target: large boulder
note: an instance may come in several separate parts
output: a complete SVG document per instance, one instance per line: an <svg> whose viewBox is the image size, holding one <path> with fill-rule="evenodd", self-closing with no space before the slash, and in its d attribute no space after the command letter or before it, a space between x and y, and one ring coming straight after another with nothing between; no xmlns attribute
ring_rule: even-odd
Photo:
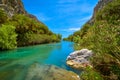
<svg viewBox="0 0 120 80"><path fill-rule="evenodd" d="M92 65L90 63L89 59L93 54L94 53L90 50L86 49L82 49L82 50L75 51L71 53L70 54L67 58L66 62L67 64L68 65L73 68L78 69L83 69L87 67L88 66L92 67Z"/></svg>
<svg viewBox="0 0 120 80"><path fill-rule="evenodd" d="M28 70L28 72L25 80L80 80L79 76L73 72L62 69L52 65L40 65L37 63L32 65L31 66Z"/></svg>

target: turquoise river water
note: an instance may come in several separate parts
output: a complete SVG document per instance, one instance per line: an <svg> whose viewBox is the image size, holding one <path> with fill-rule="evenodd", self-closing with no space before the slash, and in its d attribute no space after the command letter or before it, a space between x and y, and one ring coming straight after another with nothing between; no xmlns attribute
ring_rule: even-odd
<svg viewBox="0 0 120 80"><path fill-rule="evenodd" d="M0 51L0 80L16 80L14 79L10 79L14 77L12 76L16 76L18 78L20 76L24 76L23 72L24 73L27 70L28 66L34 63L38 63L42 65L43 64L48 64L57 66L64 69L74 71L74 72L76 71L72 69L66 65L66 59L69 54L73 51L74 51L73 46L74 43L65 41L63 41L59 43L46 44L38 45L26 47L21 47L14 50L6 51Z"/></svg>

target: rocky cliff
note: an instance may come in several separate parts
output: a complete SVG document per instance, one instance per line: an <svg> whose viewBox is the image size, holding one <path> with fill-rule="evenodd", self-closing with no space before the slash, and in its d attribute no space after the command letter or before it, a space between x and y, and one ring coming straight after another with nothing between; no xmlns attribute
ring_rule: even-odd
<svg viewBox="0 0 120 80"><path fill-rule="evenodd" d="M11 17L15 14L25 14L25 15L30 17L33 18L38 21L38 20L35 16L28 13L27 12L24 8L24 6L21 0L0 0L0 8L4 10L8 15L8 17Z"/></svg>
<svg viewBox="0 0 120 80"><path fill-rule="evenodd" d="M10 17L14 15L15 14L27 14L27 13L24 8L23 6L23 2L22 4L21 0L0 0L0 9L1 7L4 11L5 9L5 11L8 15Z"/></svg>
<svg viewBox="0 0 120 80"><path fill-rule="evenodd" d="M93 23L94 21L95 16L98 11L100 10L106 5L110 2L114 1L112 0L99 0L95 8L94 7L94 12L92 18L87 22L89 23Z"/></svg>

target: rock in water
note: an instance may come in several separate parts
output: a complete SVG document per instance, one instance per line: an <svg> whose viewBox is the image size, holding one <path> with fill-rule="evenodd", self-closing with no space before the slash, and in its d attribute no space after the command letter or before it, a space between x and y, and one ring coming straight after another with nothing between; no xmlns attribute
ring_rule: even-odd
<svg viewBox="0 0 120 80"><path fill-rule="evenodd" d="M88 66L92 67L90 63L89 59L92 55L94 53L90 50L86 49L81 49L83 50L79 50L71 53L70 54L67 58L67 62L66 60L67 65L68 65L73 68L78 69L83 69L87 67Z"/></svg>
<svg viewBox="0 0 120 80"><path fill-rule="evenodd" d="M62 69L52 65L40 65L37 63L36 63L32 65L31 66L28 70L28 72L25 80L80 80L79 76L73 72Z"/></svg>

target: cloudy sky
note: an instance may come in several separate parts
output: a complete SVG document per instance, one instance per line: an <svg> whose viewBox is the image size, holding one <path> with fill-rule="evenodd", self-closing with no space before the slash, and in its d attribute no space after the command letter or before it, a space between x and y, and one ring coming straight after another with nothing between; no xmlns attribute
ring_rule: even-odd
<svg viewBox="0 0 120 80"><path fill-rule="evenodd" d="M76 31L80 29L84 23L90 19L93 13L93 10L98 1L99 0L22 0L23 3L25 8L27 11L28 12L34 15L41 21L48 26L50 30L56 33L58 33L62 34L63 37L66 37Z"/></svg>

